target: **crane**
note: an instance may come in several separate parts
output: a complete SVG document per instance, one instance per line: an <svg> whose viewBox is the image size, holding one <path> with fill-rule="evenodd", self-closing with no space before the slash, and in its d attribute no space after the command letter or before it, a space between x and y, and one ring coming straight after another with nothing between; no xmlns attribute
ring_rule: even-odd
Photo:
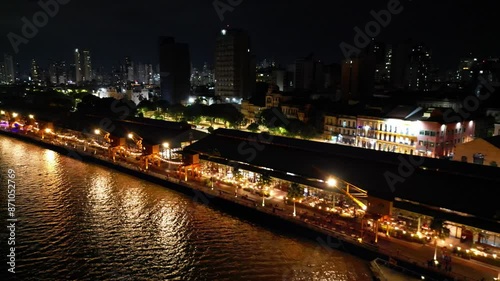
<svg viewBox="0 0 500 281"><path fill-rule="evenodd" d="M138 135L133 133L129 133L128 136L128 138L134 141L137 147L142 154L143 149L143 145L142 144L143 138L139 136Z"/></svg>
<svg viewBox="0 0 500 281"><path fill-rule="evenodd" d="M116 161L116 153L124 148L120 146L121 145L115 146L113 144L113 140L110 138L111 134L111 133L105 130L99 129L97 129L93 132L97 135L102 135L100 134L104 133L103 138L105 141L105 142L109 144L108 151L108 156L111 160L112 158L115 163Z"/></svg>

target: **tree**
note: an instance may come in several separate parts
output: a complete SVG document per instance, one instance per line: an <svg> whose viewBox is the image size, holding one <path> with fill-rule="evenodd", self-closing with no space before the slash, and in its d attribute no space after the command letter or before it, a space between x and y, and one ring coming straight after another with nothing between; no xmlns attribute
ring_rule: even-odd
<svg viewBox="0 0 500 281"><path fill-rule="evenodd" d="M446 237L446 233L447 233L446 229L444 226L444 221L443 219L438 217L434 217L430 225L430 228L435 231L438 235L438 237L442 238Z"/></svg>
<svg viewBox="0 0 500 281"><path fill-rule="evenodd" d="M173 105L168 108L168 115L172 118L173 118L177 121L181 120L183 118L184 114L185 107L184 106L180 104L175 104L177 105Z"/></svg>
<svg viewBox="0 0 500 281"><path fill-rule="evenodd" d="M250 131L255 133L256 132L259 130L259 125L257 123L253 123L251 124L246 128Z"/></svg>
<svg viewBox="0 0 500 281"><path fill-rule="evenodd" d="M293 200L295 197L295 200L299 200L304 197L304 187L296 183L292 183L289 188L288 191L287 198L288 196L288 201Z"/></svg>
<svg viewBox="0 0 500 281"><path fill-rule="evenodd" d="M259 124L267 127L268 128L273 128L286 127L288 122L284 122L286 121L284 115L285 116L281 111L280 109L275 108L273 109L266 109L262 110L258 116L257 116Z"/></svg>
<svg viewBox="0 0 500 281"><path fill-rule="evenodd" d="M267 174L262 174L260 177L259 181L260 185L264 187L265 186L270 186L272 183L272 179L269 174L265 173Z"/></svg>
<svg viewBox="0 0 500 281"><path fill-rule="evenodd" d="M211 125L207 130L208 130L208 132L212 134L215 130Z"/></svg>
<svg viewBox="0 0 500 281"><path fill-rule="evenodd" d="M299 136L304 139L309 140L313 138L317 135L316 132L315 128L309 125L304 125L301 129Z"/></svg>

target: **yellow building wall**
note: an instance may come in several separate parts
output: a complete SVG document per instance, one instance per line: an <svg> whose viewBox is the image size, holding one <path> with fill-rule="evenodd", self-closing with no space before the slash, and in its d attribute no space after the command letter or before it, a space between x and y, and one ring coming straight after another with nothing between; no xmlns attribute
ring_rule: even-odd
<svg viewBox="0 0 500 281"><path fill-rule="evenodd" d="M455 154L453 160L456 161L462 161L462 157L465 156L467 157L467 163L474 163L474 154L481 153L485 156L484 161L484 165L490 165L491 162L494 161L500 166L500 149L487 142L482 139L475 139L477 140L463 144L457 145L455 150Z"/></svg>

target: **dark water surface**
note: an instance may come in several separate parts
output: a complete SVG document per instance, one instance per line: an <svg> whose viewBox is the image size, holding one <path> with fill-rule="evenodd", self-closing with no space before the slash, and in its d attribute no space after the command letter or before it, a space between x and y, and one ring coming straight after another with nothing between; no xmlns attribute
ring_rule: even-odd
<svg viewBox="0 0 500 281"><path fill-rule="evenodd" d="M16 251L16 274L9 273L6 266L8 251L6 226L2 226L1 252L3 264L0 280L11 280L15 276L19 280L362 280L371 280L366 262L345 253L322 248L317 242L264 227L194 201L191 197L97 165L77 161L55 152L16 140L0 136L0 201L2 205L0 218L7 226L7 177L9 168L16 173L16 205L15 216L18 220L15 231Z"/></svg>

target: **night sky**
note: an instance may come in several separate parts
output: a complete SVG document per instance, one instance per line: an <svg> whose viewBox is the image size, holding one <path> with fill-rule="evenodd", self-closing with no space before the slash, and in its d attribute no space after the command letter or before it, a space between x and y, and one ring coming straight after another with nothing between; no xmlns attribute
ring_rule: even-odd
<svg viewBox="0 0 500 281"><path fill-rule="evenodd" d="M283 64L291 63L294 59L314 52L317 58L327 62L338 62L342 56L339 45L342 41L352 43L355 34L353 28L358 26L363 28L372 18L369 11L386 9L388 1L356 1L314 0L302 1L280 0L232 0L241 3L231 12L224 13L224 21L220 20L211 0L154 1L150 0L133 1L129 0L114 1L104 0L69 0L68 4L60 5L60 11L53 17L49 18L48 24L40 29L37 35L26 44L21 44L15 58L25 70L32 57L45 67L49 58L72 62L72 53L75 48L92 50L93 66L103 65L108 68L122 60L127 55L136 61L156 63L158 35L175 36L177 41L190 44L193 66L199 66L206 61L212 64L216 34L227 25L245 29L250 32L257 60L272 58ZM396 42L409 38L426 43L432 49L434 61L442 68L454 68L458 66L458 59L472 52L478 56L500 56L500 19L495 1L453 1L449 0L437 1L402 0L403 12L393 16L389 25L381 31L378 39L388 42ZM0 53L14 52L7 37L9 31L21 35L22 17L32 18L34 13L42 10L36 1L12 0L2 2L0 13ZM222 3L227 3L231 0L218 0Z"/></svg>

